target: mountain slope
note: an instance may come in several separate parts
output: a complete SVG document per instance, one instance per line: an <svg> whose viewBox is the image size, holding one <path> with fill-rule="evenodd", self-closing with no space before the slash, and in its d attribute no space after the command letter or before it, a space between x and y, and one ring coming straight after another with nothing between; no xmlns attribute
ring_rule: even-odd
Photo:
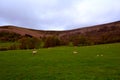
<svg viewBox="0 0 120 80"><path fill-rule="evenodd" d="M92 42L96 44L103 43L109 43L116 42L120 42L120 21L116 21L118 22L114 22L100 25L93 26L82 28L72 30L60 31L47 31L39 30L24 28L19 27L15 26L0 26L0 34L4 32L7 32L14 33L18 34L22 36L26 36L26 35L31 37L35 37L40 39L51 36L55 36L61 40L63 42L67 44L70 42L77 42L77 40L80 42L80 39L81 37L85 39L89 42ZM2 39L4 37L3 35ZM80 44L80 43L76 43L79 44ZM20 38L19 36L18 38Z"/></svg>
<svg viewBox="0 0 120 80"><path fill-rule="evenodd" d="M64 38L68 38L68 39L72 36L84 35L85 36L90 39L94 39L92 38L97 39L99 40L100 38L105 36L109 38L110 37L115 38L119 38L120 40L120 21L115 22L106 24L99 25L88 27L77 29L66 31L61 34L60 33L60 37Z"/></svg>

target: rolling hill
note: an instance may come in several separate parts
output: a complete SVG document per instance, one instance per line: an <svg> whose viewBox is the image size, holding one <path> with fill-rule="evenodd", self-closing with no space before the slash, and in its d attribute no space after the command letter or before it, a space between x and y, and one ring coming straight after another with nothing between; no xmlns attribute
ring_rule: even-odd
<svg viewBox="0 0 120 80"><path fill-rule="evenodd" d="M81 43L85 43L83 42L87 40L87 44L89 42L91 44L96 44L109 43L120 42L120 21L116 21L118 22L115 22L104 24L92 26L81 28L76 29L72 30L60 31L48 31L38 30L25 28L14 26L9 25L7 26L0 26L0 40L2 40L6 39L6 36L2 34L16 34L14 35L15 39L13 40L17 40L24 36L24 37L28 36L26 37L34 37L40 39L41 39L53 36L57 37L58 39L62 41L62 44L69 44L71 42L76 45L77 45ZM13 38L13 35L9 37L7 35L7 39L9 39L9 40ZM81 39L82 37L82 41Z"/></svg>

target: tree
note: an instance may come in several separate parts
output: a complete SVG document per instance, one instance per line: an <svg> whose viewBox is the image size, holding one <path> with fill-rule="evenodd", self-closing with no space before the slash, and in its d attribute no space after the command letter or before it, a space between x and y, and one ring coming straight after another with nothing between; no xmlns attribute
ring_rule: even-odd
<svg viewBox="0 0 120 80"><path fill-rule="evenodd" d="M38 44L40 43L38 39L36 38L24 37L19 40L20 44L20 49L31 49L38 48Z"/></svg>
<svg viewBox="0 0 120 80"><path fill-rule="evenodd" d="M78 46L83 45L81 46L89 44L88 43L88 41L86 37L82 35L75 35L70 37L70 41L68 42L73 42L71 43L75 46Z"/></svg>
<svg viewBox="0 0 120 80"><path fill-rule="evenodd" d="M46 38L44 43L44 47L50 47L59 46L60 44L60 39L59 41L58 37L54 36L50 36Z"/></svg>

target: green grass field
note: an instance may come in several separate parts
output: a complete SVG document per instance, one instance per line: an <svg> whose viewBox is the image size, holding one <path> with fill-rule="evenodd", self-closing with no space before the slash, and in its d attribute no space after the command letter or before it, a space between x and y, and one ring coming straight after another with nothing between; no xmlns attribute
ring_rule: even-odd
<svg viewBox="0 0 120 80"><path fill-rule="evenodd" d="M0 42L0 47L7 47L13 45L11 44L15 44L12 42Z"/></svg>
<svg viewBox="0 0 120 80"><path fill-rule="evenodd" d="M15 44L16 44L16 45L20 43L16 42L0 42L0 47L9 47Z"/></svg>
<svg viewBox="0 0 120 80"><path fill-rule="evenodd" d="M32 50L20 50L2 51L0 53L0 80L120 80L120 43L116 43L114 44L110 44L100 45L81 47L58 47L46 49L39 49L37 54L33 56L32 54ZM77 51L79 53L77 54L73 54L73 51ZM102 56L96 56L98 55L104 55Z"/></svg>

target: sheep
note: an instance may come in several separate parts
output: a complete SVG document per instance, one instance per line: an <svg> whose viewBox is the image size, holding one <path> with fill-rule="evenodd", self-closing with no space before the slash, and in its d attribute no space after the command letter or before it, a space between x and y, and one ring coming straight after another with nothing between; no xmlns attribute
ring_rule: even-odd
<svg viewBox="0 0 120 80"><path fill-rule="evenodd" d="M98 53L97 56L103 56L103 54L99 55Z"/></svg>
<svg viewBox="0 0 120 80"><path fill-rule="evenodd" d="M74 55L75 54L79 53L77 51L73 51Z"/></svg>
<svg viewBox="0 0 120 80"><path fill-rule="evenodd" d="M96 55L99 56L99 54Z"/></svg>
<svg viewBox="0 0 120 80"><path fill-rule="evenodd" d="M34 56L37 52L37 50L33 50L32 53Z"/></svg>

